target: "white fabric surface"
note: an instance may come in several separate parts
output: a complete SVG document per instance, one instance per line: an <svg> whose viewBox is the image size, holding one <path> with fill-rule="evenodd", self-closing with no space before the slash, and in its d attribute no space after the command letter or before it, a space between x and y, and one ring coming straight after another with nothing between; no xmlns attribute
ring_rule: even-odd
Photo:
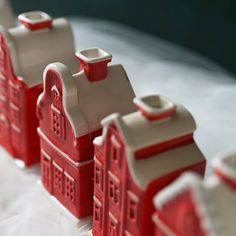
<svg viewBox="0 0 236 236"><path fill-rule="evenodd" d="M195 117L198 127L195 138L201 149L206 156L208 161L218 153L235 149L236 125L236 80L217 66L191 52L131 29L119 26L115 24L100 21L80 19L72 20L78 49L97 46L113 53L113 62L122 63L126 69L137 96L159 93L185 105ZM39 176L39 167L28 170L21 170L13 164L4 150L0 149L0 236L51 236L82 235L89 227L86 222L75 223L72 218L62 214L60 208L47 198L37 183Z"/></svg>

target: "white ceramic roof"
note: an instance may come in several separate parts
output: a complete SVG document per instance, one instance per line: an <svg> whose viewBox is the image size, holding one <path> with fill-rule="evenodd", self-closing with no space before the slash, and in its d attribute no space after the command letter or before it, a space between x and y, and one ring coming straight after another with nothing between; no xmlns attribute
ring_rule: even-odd
<svg viewBox="0 0 236 236"><path fill-rule="evenodd" d="M65 111L73 129L76 137L79 137L101 128L101 120L110 114L115 112L119 112L124 115L134 111L135 109L132 101L134 97L134 93L131 86L124 69L121 65L109 65L107 69L108 71L107 78L103 80L95 82L90 82L83 71L73 75L66 66L60 63L55 63L48 66L45 71L44 76L45 78L48 70L54 70L59 74L63 85L63 102Z"/></svg>
<svg viewBox="0 0 236 236"><path fill-rule="evenodd" d="M7 28L9 28L14 27L15 21L12 11L9 4L7 0L0 0L0 25L2 25Z"/></svg>
<svg viewBox="0 0 236 236"><path fill-rule="evenodd" d="M215 176L210 178L205 181L201 181L200 177L192 173L187 173L182 176L172 184L159 193L154 199L154 203L157 209L161 209L162 207L175 199L185 192L190 190L192 194L192 198L196 205L197 213L201 220L201 224L205 232L210 236L235 236L235 226L234 222L236 213L236 192L222 182Z"/></svg>
<svg viewBox="0 0 236 236"><path fill-rule="evenodd" d="M218 157L214 159L212 165L214 169L218 170L226 177L230 179L235 182L236 182L236 152L232 152L225 154Z"/></svg>
<svg viewBox="0 0 236 236"><path fill-rule="evenodd" d="M56 62L61 62L67 65L74 73L78 67L78 63L74 59L74 53L75 53L73 36L71 28L67 20L61 18L53 20L52 27L51 29L47 29L32 31L21 25L11 29L7 30L2 29L0 30L5 36L7 40L8 47L10 51L13 67L14 73L19 77L30 87L37 85L42 83L43 79L43 72L46 66L51 63Z"/></svg>
<svg viewBox="0 0 236 236"><path fill-rule="evenodd" d="M140 188L145 189L150 182L155 179L166 174L170 173L175 170L200 162L204 160L204 156L198 148L195 143L161 153L162 154L155 155L143 160L136 160L134 156L135 151L148 147L154 144L159 144L163 142L189 134L193 133L196 128L193 118L186 108L179 104L176 104L176 112L174 116L168 119L156 121L150 121L145 118L138 112L123 116L119 114L113 114L109 116L102 121L103 127L103 135L93 140L97 145L101 145L105 139L107 130L110 123L114 122L118 128L126 145L127 159L130 171L133 178L136 183Z"/></svg>

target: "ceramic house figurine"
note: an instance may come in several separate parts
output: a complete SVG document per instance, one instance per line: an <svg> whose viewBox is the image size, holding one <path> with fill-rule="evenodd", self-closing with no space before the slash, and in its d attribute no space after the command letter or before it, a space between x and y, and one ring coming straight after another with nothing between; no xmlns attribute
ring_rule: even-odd
<svg viewBox="0 0 236 236"><path fill-rule="evenodd" d="M91 215L93 206L93 184L94 154L93 139L101 134L102 129L101 124L101 120L108 115L114 112L118 112L126 114L135 110L132 102L134 93L128 79L125 71L122 65L109 65L112 55L98 48L89 48L82 51L76 54L78 61L78 73L72 74L66 66L60 63L51 64L46 69L44 73L44 90L38 100L38 114L40 126L38 130L41 142L41 174L42 182L47 191L51 194L69 210L73 215L79 219Z"/></svg>
<svg viewBox="0 0 236 236"><path fill-rule="evenodd" d="M11 28L15 26L15 22L13 14L9 3L8 0L0 0L0 25L1 25L7 28Z"/></svg>
<svg viewBox="0 0 236 236"><path fill-rule="evenodd" d="M102 121L103 127L103 135L94 139L95 151L94 193L93 236L114 235L127 235L140 236L153 235L153 226L151 217L154 210L152 202L155 193L167 185L183 172L187 170L192 170L202 175L204 174L205 166L205 160L203 155L194 141L193 137L193 133L196 127L193 117L182 105L174 103L167 98L162 96L155 95L141 98L135 98L134 101L137 111L133 113L123 116L117 113L109 116Z"/></svg>
<svg viewBox="0 0 236 236"><path fill-rule="evenodd" d="M39 139L37 133L38 121L36 115L36 104L38 96L42 91L43 72L47 64L57 61L61 61L69 66L73 70L76 66L73 55L75 51L73 37L71 29L67 21L63 18L52 20L50 16L42 12L28 12L19 16L20 25L14 28L8 30L2 27L0 30L0 143L13 157L22 161L25 166L29 166L39 161L40 157Z"/></svg>
<svg viewBox="0 0 236 236"><path fill-rule="evenodd" d="M214 159L213 166L215 174L204 181L198 176L192 173L187 173L182 176L172 184L158 194L154 199L156 211L153 216L153 220L155 224L155 236L172 236L176 235L187 236L235 236L236 234L235 222L236 210L236 153L234 153Z"/></svg>

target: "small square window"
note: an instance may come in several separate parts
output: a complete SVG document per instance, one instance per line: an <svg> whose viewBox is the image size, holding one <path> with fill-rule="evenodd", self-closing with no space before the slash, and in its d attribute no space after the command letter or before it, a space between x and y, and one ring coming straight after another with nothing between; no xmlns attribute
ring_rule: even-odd
<svg viewBox="0 0 236 236"><path fill-rule="evenodd" d="M130 191L128 191L128 219L133 222L137 223L138 215L138 204L139 200L137 196L133 193Z"/></svg>
<svg viewBox="0 0 236 236"><path fill-rule="evenodd" d="M102 205L100 201L95 197L94 198L94 222L98 223L98 224L101 229L102 223Z"/></svg>
<svg viewBox="0 0 236 236"><path fill-rule="evenodd" d="M63 169L58 165L54 162L53 163L54 168L53 173L53 181L54 189L58 191L59 192L63 193Z"/></svg>
<svg viewBox="0 0 236 236"><path fill-rule="evenodd" d="M75 199L76 197L76 193L75 182L73 178L67 173L65 171L65 197L70 200L74 205L76 201L76 199Z"/></svg>
<svg viewBox="0 0 236 236"><path fill-rule="evenodd" d="M117 205L121 204L120 203L120 193L119 180L114 175L110 173L109 180L109 198Z"/></svg>
<svg viewBox="0 0 236 236"><path fill-rule="evenodd" d="M56 136L61 138L63 137L64 127L64 119L61 113L58 109L53 106L51 108L51 123L52 131Z"/></svg>
<svg viewBox="0 0 236 236"><path fill-rule="evenodd" d="M120 165L122 150L122 146L121 144L115 136L116 135L112 135L111 138L111 157L114 163L115 163L119 165Z"/></svg>
<svg viewBox="0 0 236 236"><path fill-rule="evenodd" d="M119 224L116 218L109 212L109 236L118 236L119 234Z"/></svg>
<svg viewBox="0 0 236 236"><path fill-rule="evenodd" d="M102 190L103 184L103 172L101 163L99 161L95 160L95 166L94 181L96 186L101 190Z"/></svg>

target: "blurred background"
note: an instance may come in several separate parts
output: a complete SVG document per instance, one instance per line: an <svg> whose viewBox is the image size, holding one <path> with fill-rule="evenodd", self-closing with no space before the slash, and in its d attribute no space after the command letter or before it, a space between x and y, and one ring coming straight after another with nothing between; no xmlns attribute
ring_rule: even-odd
<svg viewBox="0 0 236 236"><path fill-rule="evenodd" d="M74 0L39 0L35 1L29 0L11 0L12 5L16 13L21 13L30 10L42 10L47 12L53 16L74 16L100 18L122 23L148 33L162 38L193 50L207 57L217 63L221 65L229 71L236 74L235 58L236 52L236 0L216 0L212 1L208 0L149 0L145 1L137 0L92 0L88 1Z"/></svg>

